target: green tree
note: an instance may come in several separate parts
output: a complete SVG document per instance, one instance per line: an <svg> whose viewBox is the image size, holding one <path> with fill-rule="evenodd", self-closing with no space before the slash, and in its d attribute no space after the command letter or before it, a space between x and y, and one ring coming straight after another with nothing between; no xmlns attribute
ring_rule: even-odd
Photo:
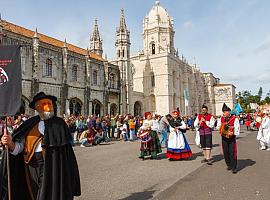
<svg viewBox="0 0 270 200"><path fill-rule="evenodd" d="M270 95L266 97L264 101L266 102L264 103L270 104Z"/></svg>

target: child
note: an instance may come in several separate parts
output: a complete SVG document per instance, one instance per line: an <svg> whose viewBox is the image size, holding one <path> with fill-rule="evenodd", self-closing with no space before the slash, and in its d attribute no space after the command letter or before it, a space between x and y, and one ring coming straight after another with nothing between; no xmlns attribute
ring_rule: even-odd
<svg viewBox="0 0 270 200"><path fill-rule="evenodd" d="M127 130L127 125L125 121L122 128L122 136L124 140L124 141L128 141Z"/></svg>

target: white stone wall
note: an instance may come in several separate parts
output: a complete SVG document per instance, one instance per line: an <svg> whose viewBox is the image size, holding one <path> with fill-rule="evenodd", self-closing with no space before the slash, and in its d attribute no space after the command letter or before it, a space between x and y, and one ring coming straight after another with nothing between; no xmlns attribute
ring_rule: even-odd
<svg viewBox="0 0 270 200"><path fill-rule="evenodd" d="M215 101L216 115L222 115L222 109L223 103L226 103L228 107L229 107L232 109L234 108L235 102L235 88L233 85L227 84L225 85L217 85L214 87L215 97Z"/></svg>

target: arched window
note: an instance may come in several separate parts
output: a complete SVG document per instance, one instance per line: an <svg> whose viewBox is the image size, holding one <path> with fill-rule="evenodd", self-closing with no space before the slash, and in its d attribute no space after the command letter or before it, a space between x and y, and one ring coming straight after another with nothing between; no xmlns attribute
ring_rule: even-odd
<svg viewBox="0 0 270 200"><path fill-rule="evenodd" d="M142 114L142 103L138 101L136 101L134 105L134 116L141 116Z"/></svg>
<svg viewBox="0 0 270 200"><path fill-rule="evenodd" d="M76 116L80 115L82 110L82 102L76 98L74 98L70 100L69 104L70 114L74 114Z"/></svg>
<svg viewBox="0 0 270 200"><path fill-rule="evenodd" d="M43 75L48 77L52 77L52 61L49 57L46 61L44 70L43 71Z"/></svg>
<svg viewBox="0 0 270 200"><path fill-rule="evenodd" d="M115 76L115 74L111 73L109 79L109 87L113 89L117 88L116 87Z"/></svg>
<svg viewBox="0 0 270 200"><path fill-rule="evenodd" d="M119 59L121 55L121 51L119 50L118 50L118 55Z"/></svg>
<svg viewBox="0 0 270 200"><path fill-rule="evenodd" d="M153 42L151 46L152 52L153 56L155 53L155 44Z"/></svg>
<svg viewBox="0 0 270 200"><path fill-rule="evenodd" d="M92 83L93 85L97 85L97 71L95 70L94 69L93 73L92 77L93 75L92 80L93 80Z"/></svg>
<svg viewBox="0 0 270 200"><path fill-rule="evenodd" d="M124 59L125 55L125 50L122 50L122 56Z"/></svg>
<svg viewBox="0 0 270 200"><path fill-rule="evenodd" d="M71 77L72 81L77 81L78 71L78 67L75 65L73 66L72 67Z"/></svg>
<svg viewBox="0 0 270 200"><path fill-rule="evenodd" d="M154 74L151 74L151 86L154 87L155 87L155 78Z"/></svg>
<svg viewBox="0 0 270 200"><path fill-rule="evenodd" d="M113 104L110 105L110 115L112 116L116 116L117 112L117 105L113 103Z"/></svg>

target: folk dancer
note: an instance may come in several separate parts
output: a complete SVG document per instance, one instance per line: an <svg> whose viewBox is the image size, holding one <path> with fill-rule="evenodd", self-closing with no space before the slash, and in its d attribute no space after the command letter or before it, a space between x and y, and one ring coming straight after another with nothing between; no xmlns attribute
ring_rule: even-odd
<svg viewBox="0 0 270 200"><path fill-rule="evenodd" d="M222 108L223 114L223 115L218 122L217 126L219 130L222 137L222 147L225 160L225 161L227 165L227 170L231 170L233 174L237 173L237 149L236 138L240 124L238 118L237 118L233 115L231 115L231 109L224 103Z"/></svg>
<svg viewBox="0 0 270 200"><path fill-rule="evenodd" d="M257 140L259 140L260 144L261 145L260 150L265 150L270 151L270 121L269 112L265 111L261 114L262 121L258 131Z"/></svg>
<svg viewBox="0 0 270 200"><path fill-rule="evenodd" d="M203 150L204 159L200 162L205 163L209 164L207 165L212 165L211 155L212 143L212 130L214 126L215 122L215 121L214 117L210 114L208 112L208 107L204 104L203 103L201 114L198 115L194 123L195 128L199 131L200 137L200 143L201 147Z"/></svg>
<svg viewBox="0 0 270 200"><path fill-rule="evenodd" d="M173 111L172 113L172 117L168 119L170 127L170 132L168 142L167 155L166 153L167 158L171 161L174 160L178 160L187 159L192 156L192 153L189 145L185 137L184 132L186 132L187 127L185 123L180 117L180 112L178 111Z"/></svg>
<svg viewBox="0 0 270 200"><path fill-rule="evenodd" d="M141 126L139 131L138 136L141 140L141 146L140 150L141 152L139 158L143 159L144 161L145 156L151 156L151 159L157 159L157 154L161 153L162 151L159 139L157 132L158 131L158 127L155 127L153 122L151 113L150 112L146 112L144 116L145 116L145 120L143 121L143 125Z"/></svg>

